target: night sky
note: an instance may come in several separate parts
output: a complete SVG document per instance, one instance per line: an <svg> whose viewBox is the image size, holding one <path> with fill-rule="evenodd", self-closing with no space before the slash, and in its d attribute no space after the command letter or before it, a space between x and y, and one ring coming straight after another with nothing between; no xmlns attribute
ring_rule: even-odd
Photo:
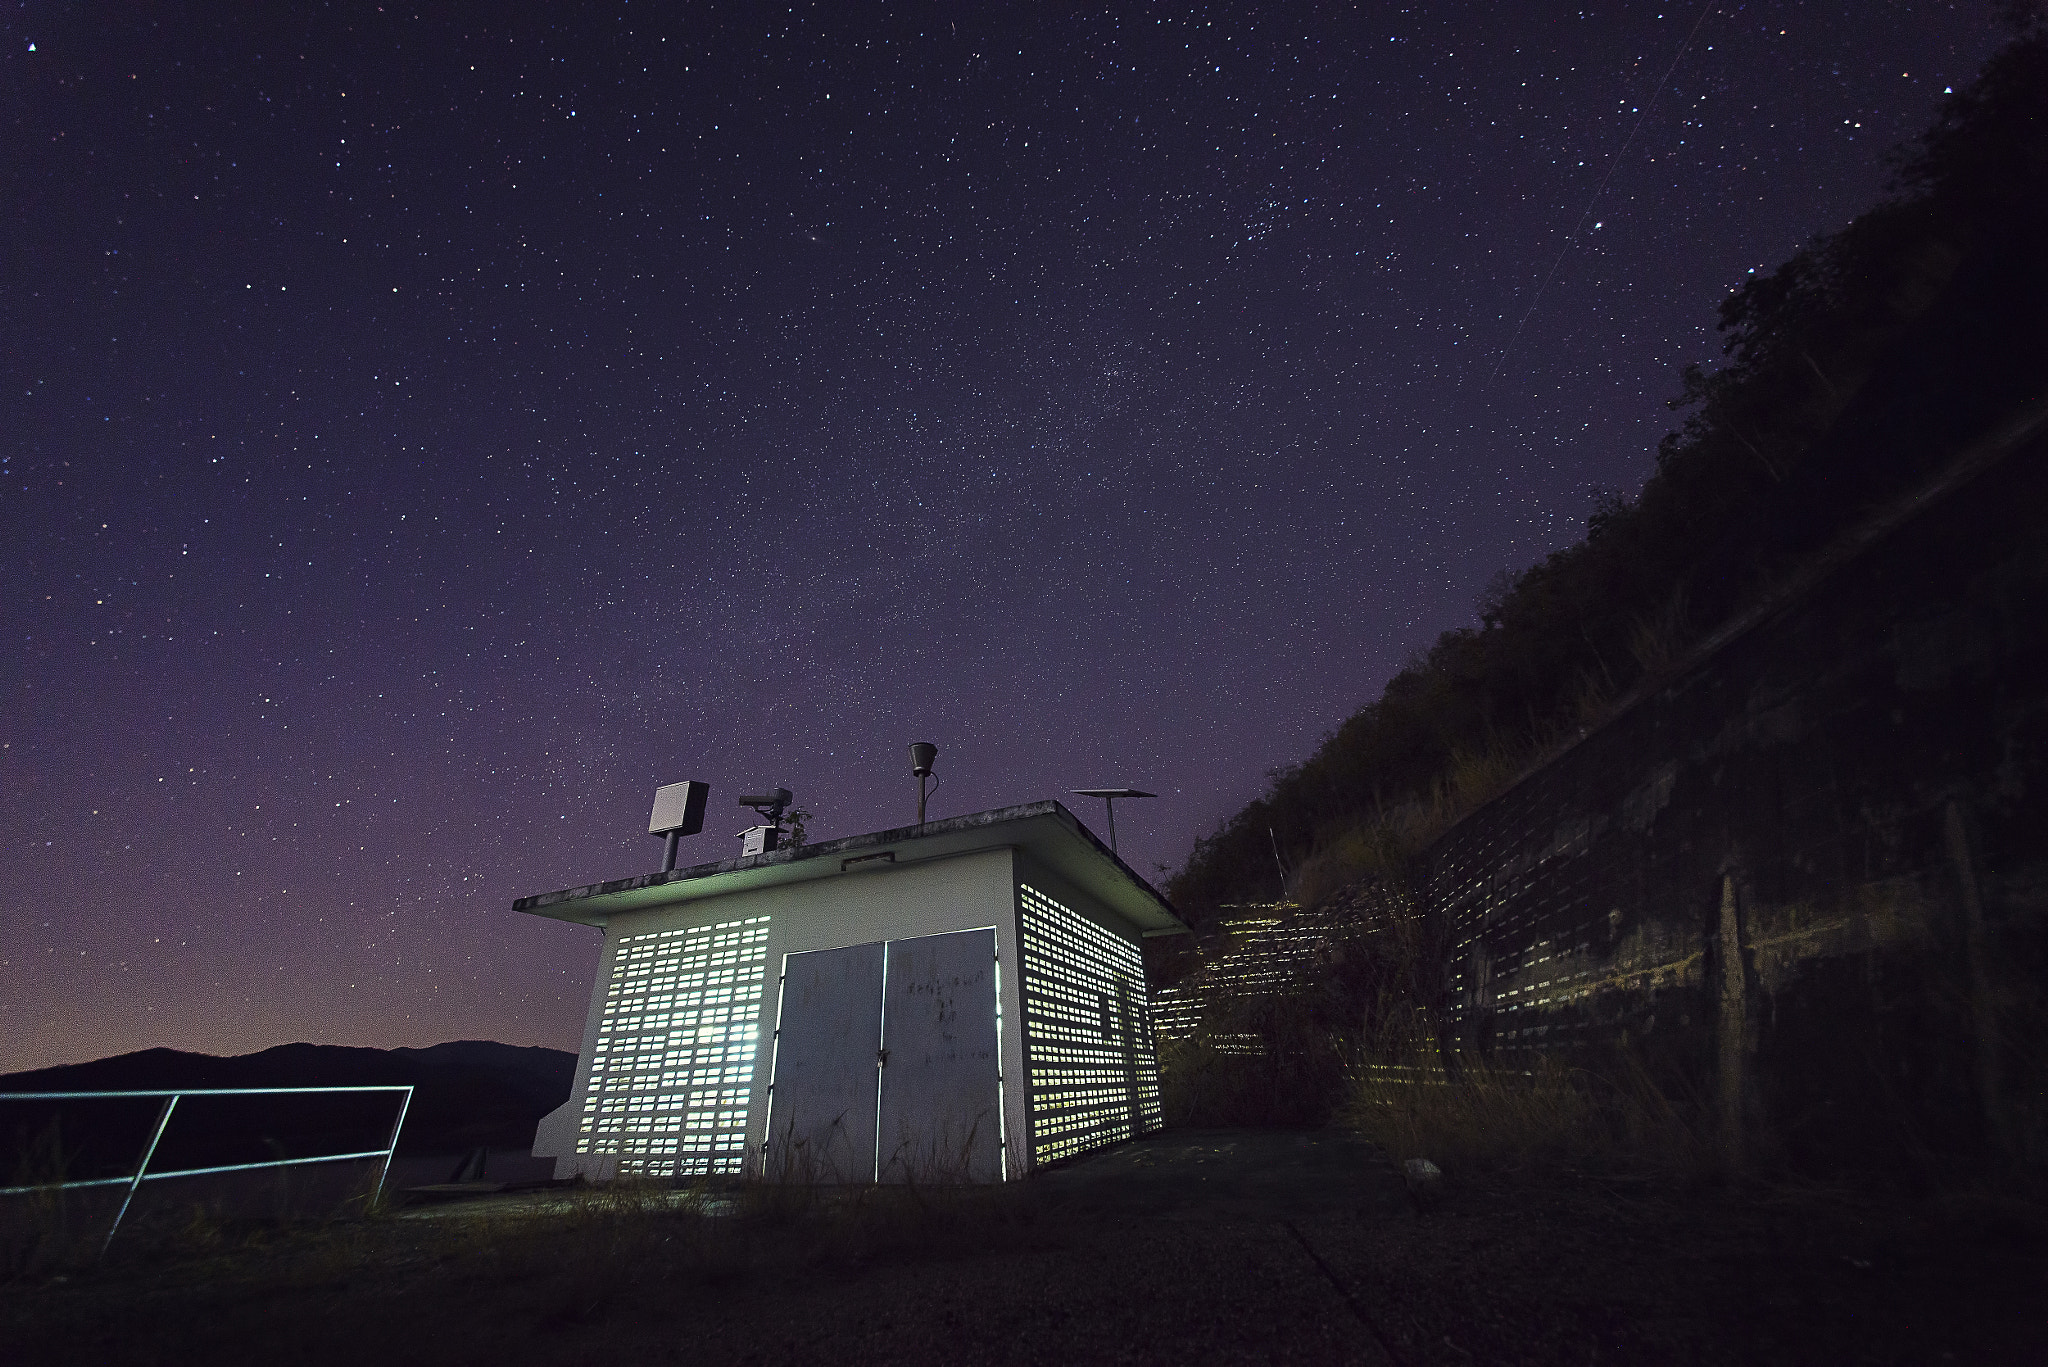
<svg viewBox="0 0 2048 1367"><path fill-rule="evenodd" d="M1140 8L600 5L534 7L17 5L0 20L0 582L1 1071L160 1045L228 1054L295 1040L386 1046L475 1037L575 1048L596 961L597 933L511 913L513 897L658 868L645 820L657 784L708 779L713 814L686 861L736 855L740 792L787 784L827 839L913 820L908 741L940 745L936 816L1126 783L1162 794L1118 811L1125 858L1153 874L1377 692L1410 653L1467 620L1486 581L1577 538L1597 490L1633 490L1649 471L1682 364L1715 358L1714 306L1740 280L1871 205L1885 159L1999 43L1989 3L1633 4Z"/></svg>

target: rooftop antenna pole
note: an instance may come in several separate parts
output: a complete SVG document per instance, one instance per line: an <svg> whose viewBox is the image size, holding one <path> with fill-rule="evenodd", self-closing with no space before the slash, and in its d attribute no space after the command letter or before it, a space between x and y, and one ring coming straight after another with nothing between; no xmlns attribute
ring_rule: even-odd
<svg viewBox="0 0 2048 1367"><path fill-rule="evenodd" d="M1114 819L1114 801L1120 798L1151 798L1157 794L1131 788L1100 788L1096 789L1072 790L1078 795L1097 797L1105 801L1112 854L1117 853L1117 840Z"/></svg>
<svg viewBox="0 0 2048 1367"><path fill-rule="evenodd" d="M917 824L921 827L926 821L927 781L932 775L937 748L933 743L919 742L909 746L913 774L919 779L919 792Z"/></svg>

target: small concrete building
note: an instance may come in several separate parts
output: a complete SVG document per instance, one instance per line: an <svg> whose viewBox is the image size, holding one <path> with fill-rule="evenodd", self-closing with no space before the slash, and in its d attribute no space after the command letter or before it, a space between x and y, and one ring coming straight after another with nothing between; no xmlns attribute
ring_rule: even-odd
<svg viewBox="0 0 2048 1367"><path fill-rule="evenodd" d="M556 1177L732 1175L824 1182L987 1181L1021 1176L1035 1166L1143 1133L1161 1125L1154 1033L1140 951L1142 938L1187 932L1165 900L1054 800L519 899L514 910L602 928L605 941L570 1100L540 1123L534 1153L556 1159Z"/></svg>

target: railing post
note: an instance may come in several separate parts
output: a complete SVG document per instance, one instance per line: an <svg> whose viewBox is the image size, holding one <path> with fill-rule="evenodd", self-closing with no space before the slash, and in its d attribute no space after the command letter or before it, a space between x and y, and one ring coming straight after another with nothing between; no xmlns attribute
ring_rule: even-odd
<svg viewBox="0 0 2048 1367"><path fill-rule="evenodd" d="M180 1095L174 1092L164 1102L151 1135L143 1151L132 1179L127 1188L120 1206L103 1241L99 1256L103 1258L137 1190L144 1179L144 1175L163 1134Z"/></svg>
<svg viewBox="0 0 2048 1367"><path fill-rule="evenodd" d="M381 1199L381 1195L395 1151L395 1147L408 1111L413 1092L413 1086L406 1086L403 1095L397 1117L393 1126L377 1181L372 1193L370 1205L373 1210Z"/></svg>

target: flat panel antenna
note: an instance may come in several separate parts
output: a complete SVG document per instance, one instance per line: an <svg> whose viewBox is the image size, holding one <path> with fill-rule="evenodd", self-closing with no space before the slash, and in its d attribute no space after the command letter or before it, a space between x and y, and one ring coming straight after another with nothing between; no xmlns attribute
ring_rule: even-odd
<svg viewBox="0 0 2048 1367"><path fill-rule="evenodd" d="M709 788L706 782L686 781L664 786L657 790L650 819L649 834L664 838L666 843L663 872L673 871L676 865L679 838L699 833L703 827Z"/></svg>

